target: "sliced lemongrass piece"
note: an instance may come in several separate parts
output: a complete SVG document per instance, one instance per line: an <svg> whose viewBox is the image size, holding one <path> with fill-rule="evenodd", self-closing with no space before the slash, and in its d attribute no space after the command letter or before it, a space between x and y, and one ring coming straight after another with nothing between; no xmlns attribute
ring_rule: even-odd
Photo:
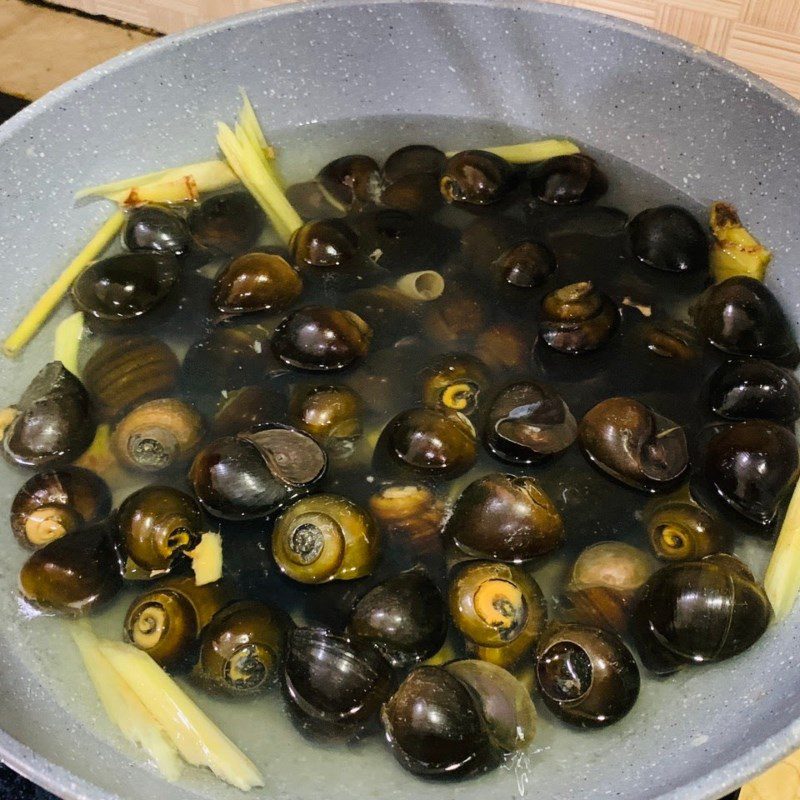
<svg viewBox="0 0 800 800"><path fill-rule="evenodd" d="M185 552L192 561L192 567L195 577L195 585L200 586L215 582L222 577L223 560L222 539L220 533L210 532L204 532L199 543L192 551Z"/></svg>
<svg viewBox="0 0 800 800"><path fill-rule="evenodd" d="M132 203L131 197L138 198L138 202L158 202L157 198L162 196L161 202L179 202L168 198L170 193L179 194L179 185L184 184L183 194L187 193L186 184L188 179L196 193L206 193L223 189L238 182L238 178L224 161L217 159L170 168L83 189L75 194L76 200L91 196L105 197L121 204Z"/></svg>
<svg viewBox="0 0 800 800"><path fill-rule="evenodd" d="M244 791L264 784L263 777L253 763L213 722L158 665L148 654L129 644L101 639L99 646L101 652L161 726L186 761L197 766L207 766L219 778Z"/></svg>
<svg viewBox="0 0 800 800"><path fill-rule="evenodd" d="M235 132L221 121L218 125L218 139L219 145L231 168L263 209L281 239L288 244L294 231L301 227L302 220L285 196L269 170L265 166L259 151L252 143L238 123Z"/></svg>
<svg viewBox="0 0 800 800"><path fill-rule="evenodd" d="M434 300L441 296L445 287L445 281L441 274L432 270L425 270L404 275L396 281L395 288L400 294L413 300L422 301Z"/></svg>
<svg viewBox="0 0 800 800"><path fill-rule="evenodd" d="M135 745L141 747L153 761L163 776L169 781L174 782L180 778L183 765L177 749L160 725L100 651L98 639L86 621L70 624L70 633L78 648L91 681L109 718L119 729L125 738Z"/></svg>
<svg viewBox="0 0 800 800"><path fill-rule="evenodd" d="M74 461L75 465L91 470L98 474L111 486L122 483L129 479L116 457L111 446L111 430L108 424L103 423L97 426L95 436L89 447Z"/></svg>
<svg viewBox="0 0 800 800"><path fill-rule="evenodd" d="M800 590L800 481L795 488L780 530L764 579L764 588L773 607L775 621L780 621L789 614Z"/></svg>
<svg viewBox="0 0 800 800"><path fill-rule="evenodd" d="M253 107L245 91L241 89L242 105L239 114L239 122L253 145L261 155L266 168L271 172L276 183L281 189L285 189L285 183L275 164L275 150L267 140L259 123Z"/></svg>
<svg viewBox="0 0 800 800"><path fill-rule="evenodd" d="M36 334L69 290L73 282L88 265L102 252L123 226L125 216L122 211L116 211L103 225L55 281L38 300L17 327L5 341L3 345L4 353L10 357L17 355L20 351Z"/></svg>
<svg viewBox="0 0 800 800"><path fill-rule="evenodd" d="M84 329L84 316L82 312L75 312L60 322L56 329L54 340L54 353L53 360L61 362L65 368L75 375L78 376L78 358L80 343Z"/></svg>
<svg viewBox="0 0 800 800"><path fill-rule="evenodd" d="M503 146L476 148L499 156L511 163L522 164L533 163L546 160L554 157L575 154L580 152L580 148L570 140L562 139L546 139L530 142ZM459 151L451 151L446 154L449 159Z"/></svg>
<svg viewBox="0 0 800 800"><path fill-rule="evenodd" d="M718 200L710 206L709 222L713 238L710 256L710 262L712 273L716 282L720 282L730 277L742 275L763 281L767 267L771 260L773 254L755 238L741 222L737 211L732 205Z"/></svg>

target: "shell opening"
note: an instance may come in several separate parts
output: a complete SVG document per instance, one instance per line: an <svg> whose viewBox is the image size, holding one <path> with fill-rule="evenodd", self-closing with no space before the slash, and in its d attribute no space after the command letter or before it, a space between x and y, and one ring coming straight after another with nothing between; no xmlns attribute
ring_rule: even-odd
<svg viewBox="0 0 800 800"><path fill-rule="evenodd" d="M236 690L243 691L253 691L258 689L270 679L274 671L275 663L275 655L270 649L258 644L250 644L239 648L226 663L224 669L226 683Z"/></svg>
<svg viewBox="0 0 800 800"><path fill-rule="evenodd" d="M479 618L487 625L497 630L502 639L513 639L524 625L527 618L527 605L520 589L517 585L507 580L494 578L485 581L479 585L474 594L473 599L474 608Z"/></svg>
<svg viewBox="0 0 800 800"><path fill-rule="evenodd" d="M169 626L168 614L163 606L155 601L143 606L137 613L130 626L129 635L134 644L141 649L148 650L157 646L167 633Z"/></svg>
<svg viewBox="0 0 800 800"><path fill-rule="evenodd" d="M454 383L444 388L441 394L441 402L447 408L462 412L471 413L476 408L479 391L479 387L471 381L463 381L462 382Z"/></svg>
<svg viewBox="0 0 800 800"><path fill-rule="evenodd" d="M199 542L201 537L195 532L186 527L176 527L171 531L167 541L167 546L171 553L188 550L192 550Z"/></svg>
<svg viewBox="0 0 800 800"><path fill-rule="evenodd" d="M162 428L154 428L133 434L129 438L127 444L127 451L130 458L139 468L150 470L158 470L163 469L171 464L179 450L179 444L174 434Z"/></svg>
<svg viewBox="0 0 800 800"><path fill-rule="evenodd" d="M77 521L64 506L44 506L32 511L25 521L25 536L32 545L43 546L65 535L75 528Z"/></svg>
<svg viewBox="0 0 800 800"><path fill-rule="evenodd" d="M320 556L325 544L325 535L319 526L312 522L306 522L298 525L290 532L288 543L288 547L293 559L300 564L307 565L316 561Z"/></svg>
<svg viewBox="0 0 800 800"><path fill-rule="evenodd" d="M677 554L685 550L690 543L687 538L683 530L672 525L668 524L663 524L656 529L656 540L658 544L658 551L667 554Z"/></svg>

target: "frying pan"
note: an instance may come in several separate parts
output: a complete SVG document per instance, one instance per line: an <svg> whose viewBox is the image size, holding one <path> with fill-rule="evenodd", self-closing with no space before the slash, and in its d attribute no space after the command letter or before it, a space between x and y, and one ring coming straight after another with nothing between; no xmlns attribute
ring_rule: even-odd
<svg viewBox="0 0 800 800"><path fill-rule="evenodd" d="M795 323L800 322L800 239L797 199L800 195L800 119L798 105L785 94L723 60L636 25L569 8L499 1L369 2L331 0L254 13L164 39L97 67L34 104L0 129L0 236L2 328L7 331L109 211L101 204L75 206L71 194L81 186L208 157L215 152L214 121L235 117L240 86L248 90L266 130L289 149L319 122L353 134L314 151L314 164L359 142L366 147L387 116L398 118L397 142L426 138L432 114L444 118L452 147L506 143L539 133L569 136L631 163L701 203L727 197L776 255L768 280ZM351 749L319 749L303 741L279 712L275 697L235 707L204 697L198 701L262 767L268 782L257 798L472 800L498 798L714 800L800 745L800 606L788 621L772 628L751 652L713 668L692 670L665 683L649 682L640 704L626 720L603 732L577 733L546 724L531 751L506 769L459 785L423 784L403 773L377 742ZM6 763L69 800L225 800L242 796L192 768L178 786L165 784L115 732L99 705L61 623L53 618L23 619L16 594L16 574L24 555L4 531L0 576L0 752ZM0 362L0 385L10 402L49 354L53 326L41 333L21 362ZM0 515L23 477L4 465L0 470ZM117 634L116 619L100 619L100 630Z"/></svg>

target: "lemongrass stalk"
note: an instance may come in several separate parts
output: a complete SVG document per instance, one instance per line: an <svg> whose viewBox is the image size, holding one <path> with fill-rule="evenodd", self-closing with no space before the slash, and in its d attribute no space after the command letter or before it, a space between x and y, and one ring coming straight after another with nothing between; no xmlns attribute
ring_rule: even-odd
<svg viewBox="0 0 800 800"><path fill-rule="evenodd" d="M55 309L80 273L101 253L120 230L126 217L122 211L116 211L101 227L88 243L40 298L4 343L3 348L5 354L10 357L16 356L25 345L32 339Z"/></svg>
<svg viewBox="0 0 800 800"><path fill-rule="evenodd" d="M543 161L554 157L579 153L580 149L576 144L569 140L563 139L545 139L520 144L501 146L477 148L498 155L510 163L525 164ZM457 151L447 152L447 157L452 157Z"/></svg>
<svg viewBox="0 0 800 800"><path fill-rule="evenodd" d="M185 181L189 177L194 183L197 193L208 193L228 187L238 182L238 178L224 161L215 159L165 169L83 189L76 193L76 200L91 196L104 197L122 203L133 194L141 198L139 202L145 202L150 199L147 195L156 191L158 186L171 185Z"/></svg>
<svg viewBox="0 0 800 800"><path fill-rule="evenodd" d="M125 738L135 745L140 746L152 759L161 773L168 781L173 782L179 780L182 770L182 763L178 751L158 723L127 684L123 680L100 651L98 639L86 621L70 623L70 632L79 650L89 677L110 720L118 727Z"/></svg>
<svg viewBox="0 0 800 800"><path fill-rule="evenodd" d="M267 140L259 123L253 107L246 92L241 90L242 106L239 115L239 121L253 144L261 154L266 167L272 174L275 181L281 189L285 189L285 183L275 164L275 150Z"/></svg>
<svg viewBox="0 0 800 800"><path fill-rule="evenodd" d="M302 220L286 198L281 189L275 181L270 171L266 169L259 153L239 126L239 136L226 124L218 122L218 143L231 168L263 209L281 239L288 244L294 231L302 226Z"/></svg>
<svg viewBox="0 0 800 800"><path fill-rule="evenodd" d="M764 587L773 607L775 621L779 621L789 614L800 590L800 481L795 488L778 536L765 576Z"/></svg>
<svg viewBox="0 0 800 800"><path fill-rule="evenodd" d="M57 326L54 339L54 354L53 359L62 363L64 367L75 375L78 375L78 358L80 343L84 329L84 316L82 312L76 312L66 318Z"/></svg>
<svg viewBox="0 0 800 800"><path fill-rule="evenodd" d="M165 204L174 203L193 202L198 200L200 196L200 190L195 179L190 175L186 175L173 180L156 182L148 185L133 187L129 190L123 190L119 192L110 193L104 197L124 207L129 207L149 203L160 203Z"/></svg>

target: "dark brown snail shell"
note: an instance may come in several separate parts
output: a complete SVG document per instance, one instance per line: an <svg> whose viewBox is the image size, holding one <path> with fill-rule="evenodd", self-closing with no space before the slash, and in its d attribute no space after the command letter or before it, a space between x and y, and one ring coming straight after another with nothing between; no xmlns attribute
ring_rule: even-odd
<svg viewBox="0 0 800 800"><path fill-rule="evenodd" d="M444 504L428 487L416 484L388 484L372 495L369 500L369 510L383 531L391 535L414 552L422 554L438 554L441 549L440 533L443 525L445 514Z"/></svg>
<svg viewBox="0 0 800 800"><path fill-rule="evenodd" d="M507 386L496 395L489 408L484 429L484 442L491 453L503 461L518 464L533 464L566 450L577 438L578 425L566 404L557 392L548 385L532 381L520 381Z"/></svg>
<svg viewBox="0 0 800 800"><path fill-rule="evenodd" d="M646 324L643 331L644 344L648 351L655 356L677 362L690 362L700 358L702 354L702 343L698 340L697 331L688 324L675 320L653 320Z"/></svg>
<svg viewBox="0 0 800 800"><path fill-rule="evenodd" d="M431 579L424 572L415 569L401 573L375 586L358 601L353 611L348 628L351 635L372 641L393 666L407 666L424 660L435 654L444 643L447 631L447 610L441 594Z"/></svg>
<svg viewBox="0 0 800 800"><path fill-rule="evenodd" d="M283 685L290 709L306 733L320 737L349 738L368 725L391 694L394 687L394 677L390 666L373 644L339 635L321 629L299 628L289 632L284 662Z"/></svg>
<svg viewBox="0 0 800 800"><path fill-rule="evenodd" d="M323 449L311 436L289 426L272 423L235 435L222 437L206 445L195 457L190 470L189 477L200 504L211 514L224 519L239 520L255 519L269 515L309 492L322 478L327 468L327 458Z"/></svg>
<svg viewBox="0 0 800 800"><path fill-rule="evenodd" d="M434 214L444 201L440 192L438 175L431 173L413 173L398 178L394 181L385 185L380 195L380 202L384 206L413 214L426 215Z"/></svg>
<svg viewBox="0 0 800 800"><path fill-rule="evenodd" d="M316 179L327 193L339 204L345 207L366 203L374 199L378 194L381 180L380 167L374 159L365 155L348 155L336 159L322 168Z"/></svg>
<svg viewBox="0 0 800 800"><path fill-rule="evenodd" d="M123 625L124 638L149 655L165 670L188 666L196 657L199 636L212 619L230 600L229 587L219 581L197 587L192 576L169 577L137 596L128 608Z"/></svg>
<svg viewBox="0 0 800 800"><path fill-rule="evenodd" d="M95 524L107 517L111 510L111 493L105 481L92 471L73 466L38 473L27 480L15 496L11 506L10 518L12 531L23 546L30 548L39 548L77 529Z"/></svg>
<svg viewBox="0 0 800 800"><path fill-rule="evenodd" d="M293 625L287 614L281 610L257 601L238 601L227 606L216 613L210 622L202 630L197 674L205 685L234 696L251 695L264 691L278 679L282 665L286 636Z"/></svg>
<svg viewBox="0 0 800 800"><path fill-rule="evenodd" d="M687 470L689 461L687 439L681 427L634 399L617 397L602 401L589 410L579 424L578 437L582 450L591 463L616 479L637 489L653 492L670 489Z"/></svg>
<svg viewBox="0 0 800 800"><path fill-rule="evenodd" d="M546 633L539 642L536 658L536 674L540 695L549 709L559 718L572 725L595 728L604 727L618 721L632 709L638 697L640 686L639 670L632 655L619 636L609 631L582 625L558 625Z"/></svg>
<svg viewBox="0 0 800 800"><path fill-rule="evenodd" d="M168 570L178 554L193 550L199 543L202 535L200 510L196 502L191 496L172 487L155 485L145 487L128 496L120 506L117 516L117 523L128 557L141 568L152 571Z"/></svg>
<svg viewBox="0 0 800 800"><path fill-rule="evenodd" d="M113 533L105 522L75 531L69 535L54 540L32 554L22 567L19 579L21 592L26 599L43 608L74 616L89 613L112 599L122 587L122 578L119 554L114 543Z"/></svg>
<svg viewBox="0 0 800 800"><path fill-rule="evenodd" d="M231 314L286 309L299 297L303 289L303 282L294 268L279 255L261 252L252 252L237 257L227 264L216 278L212 296L212 303L215 309L224 314Z"/></svg>
<svg viewBox="0 0 800 800"><path fill-rule="evenodd" d="M490 379L488 367L475 357L465 353L451 353L437 358L422 370L420 374L422 401L429 407L471 415L478 409L482 394L488 386Z"/></svg>
<svg viewBox="0 0 800 800"><path fill-rule="evenodd" d="M534 167L531 174L531 183L533 194L539 201L552 205L574 205L594 201L607 192L608 181L594 160L585 154L579 153L551 158Z"/></svg>
<svg viewBox="0 0 800 800"><path fill-rule="evenodd" d="M708 269L709 261L709 241L704 229L690 213L680 207L672 205L666 205L643 210L628 223L628 232L632 249L635 256L646 265L670 272L704 271Z"/></svg>
<svg viewBox="0 0 800 800"><path fill-rule="evenodd" d="M644 521L651 546L657 557L667 561L677 561L696 560L715 553L727 551L731 545L731 535L727 526L693 500L687 493L677 497L655 498L644 509Z"/></svg>
<svg viewBox="0 0 800 800"><path fill-rule="evenodd" d="M590 546L581 551L572 568L565 594L571 608L570 620L623 634L626 632L637 592L653 571L652 559L640 549L620 541L603 541Z"/></svg>
<svg viewBox="0 0 800 800"><path fill-rule="evenodd" d="M559 511L534 477L491 473L472 482L463 491L456 501L444 532L457 546L470 555L516 562L542 555L558 547L564 540L564 525Z"/></svg>
<svg viewBox="0 0 800 800"><path fill-rule="evenodd" d="M706 446L702 467L701 478L726 505L753 522L766 525L773 521L782 503L789 493L798 475L798 446L794 434L786 427L772 422L760 420L745 420L725 427L714 435Z"/></svg>
<svg viewBox="0 0 800 800"><path fill-rule="evenodd" d="M116 419L136 405L151 398L169 396L177 385L179 365L177 358L169 346L155 337L143 336L111 337L101 345L88 360L83 371L83 380L96 406L99 416L104 419Z"/></svg>
<svg viewBox="0 0 800 800"><path fill-rule="evenodd" d="M393 183L409 175L425 174L439 176L443 170L447 161L445 153L435 147L428 145L409 145L400 148L389 155L384 163L383 176L388 183Z"/></svg>
<svg viewBox="0 0 800 800"><path fill-rule="evenodd" d="M746 357L757 357L779 362L788 366L795 366L798 360L798 348L789 322L783 312L777 299L761 281L745 276L735 276L727 279L711 287L701 296L692 310L695 323L700 332L713 346L730 355Z"/></svg>
<svg viewBox="0 0 800 800"><path fill-rule="evenodd" d="M180 277L180 265L171 253L142 252L119 254L95 262L82 272L73 285L72 296L76 307L90 317L108 323L125 323L148 314L167 299L176 288Z"/></svg>
<svg viewBox="0 0 800 800"><path fill-rule="evenodd" d="M596 350L607 342L617 329L619 321L619 311L611 299L596 290L591 282L585 281L558 288L544 297L542 302L539 326L539 335L548 346L560 352L576 354Z"/></svg>
<svg viewBox="0 0 800 800"><path fill-rule="evenodd" d="M345 457L351 453L357 440L361 437L363 427L362 418L364 411L364 404L358 393L346 386L319 385L300 389L293 394L290 403L290 415L293 422L300 428L313 436L335 457Z"/></svg>
<svg viewBox="0 0 800 800"><path fill-rule="evenodd" d="M186 402L176 398L163 398L149 401L137 406L118 422L112 433L112 447L119 462L127 468L137 471L151 473L164 471L187 460L199 446L204 432L203 420L195 408Z"/></svg>
<svg viewBox="0 0 800 800"><path fill-rule="evenodd" d="M349 366L367 354L372 334L370 327L356 313L322 306L306 306L293 312L280 323L273 334L271 345L274 355L287 366L310 371L335 371Z"/></svg>
<svg viewBox="0 0 800 800"><path fill-rule="evenodd" d="M396 415L384 428L375 447L376 464L380 467L387 460L387 466L399 467L413 474L435 478L451 479L467 472L475 463L477 452L474 430L466 417L428 408L413 408Z"/></svg>
<svg viewBox="0 0 800 800"><path fill-rule="evenodd" d="M496 746L506 752L525 750L536 734L537 714L528 688L506 669L486 661L475 659L462 659L445 664L445 669L471 688L478 699L481 713L491 738Z"/></svg>
<svg viewBox="0 0 800 800"><path fill-rule="evenodd" d="M719 367L709 380L708 395L711 408L719 416L730 420L765 419L792 426L800 417L800 383L791 371L765 360L755 358L742 361L731 361Z"/></svg>
<svg viewBox="0 0 800 800"><path fill-rule="evenodd" d="M58 361L49 363L39 371L12 409L13 417L3 432L3 451L8 460L21 466L38 468L68 463L80 455L92 443L96 428L95 417L88 393L81 382Z"/></svg>
<svg viewBox="0 0 800 800"><path fill-rule="evenodd" d="M322 187L318 180L295 183L287 187L285 191L286 198L302 219L307 221L324 218L333 218L345 216L348 210L345 206L336 201L334 197Z"/></svg>
<svg viewBox="0 0 800 800"><path fill-rule="evenodd" d="M481 712L479 697L454 674L443 667L422 666L414 669L405 679L383 708L381 716L386 735L392 752L403 767L414 774L430 778L452 778L483 772L499 764L499 751L493 744Z"/></svg>
<svg viewBox="0 0 800 800"><path fill-rule="evenodd" d="M234 256L247 251L253 247L259 238L266 224L265 214L248 192L236 191L217 195L207 198L188 216L188 223L195 241L202 247L220 255Z"/></svg>
<svg viewBox="0 0 800 800"><path fill-rule="evenodd" d="M155 205L142 205L128 211L123 236L124 245L131 251L147 251L164 252L180 255L186 253L192 247L192 237L185 219L179 214L167 207Z"/></svg>
<svg viewBox="0 0 800 800"><path fill-rule="evenodd" d="M440 191L446 202L480 206L493 203L504 198L512 188L514 172L510 164L500 157L489 152L478 150L467 150L458 153L449 158L444 166L440 180Z"/></svg>
<svg viewBox="0 0 800 800"><path fill-rule="evenodd" d="M370 515L347 498L330 494L316 494L295 502L276 521L272 535L272 550L275 561L280 570L291 579L308 584L324 583L333 580L353 580L369 574L378 558L379 532Z"/></svg>
<svg viewBox="0 0 800 800"><path fill-rule="evenodd" d="M701 560L677 563L663 567L648 580L641 591L632 622L634 638L640 657L647 668L661 674L673 672L684 665L720 661L741 653L755 643L766 630L772 611L767 595L744 564L734 557L726 555L710 555Z"/></svg>
<svg viewBox="0 0 800 800"><path fill-rule="evenodd" d="M457 565L451 573L448 600L452 622L472 643L485 648L503 648L519 640L529 646L537 641L546 623L547 609L542 592L535 580L525 570L513 565L490 561L468 561Z"/></svg>
<svg viewBox="0 0 800 800"><path fill-rule="evenodd" d="M479 297L471 292L451 283L447 287L441 297L426 304L422 318L422 330L431 341L438 344L453 345L477 334L485 325L487 312Z"/></svg>
<svg viewBox="0 0 800 800"><path fill-rule="evenodd" d="M345 221L337 219L326 219L307 222L293 234L290 246L293 262L297 268L339 269L352 264L356 256L358 247L358 238L355 232Z"/></svg>
<svg viewBox="0 0 800 800"><path fill-rule="evenodd" d="M280 419L284 413L285 400L279 394L257 385L249 385L226 393L225 397L221 400L211 423L211 434L217 437L238 434L270 419Z"/></svg>

